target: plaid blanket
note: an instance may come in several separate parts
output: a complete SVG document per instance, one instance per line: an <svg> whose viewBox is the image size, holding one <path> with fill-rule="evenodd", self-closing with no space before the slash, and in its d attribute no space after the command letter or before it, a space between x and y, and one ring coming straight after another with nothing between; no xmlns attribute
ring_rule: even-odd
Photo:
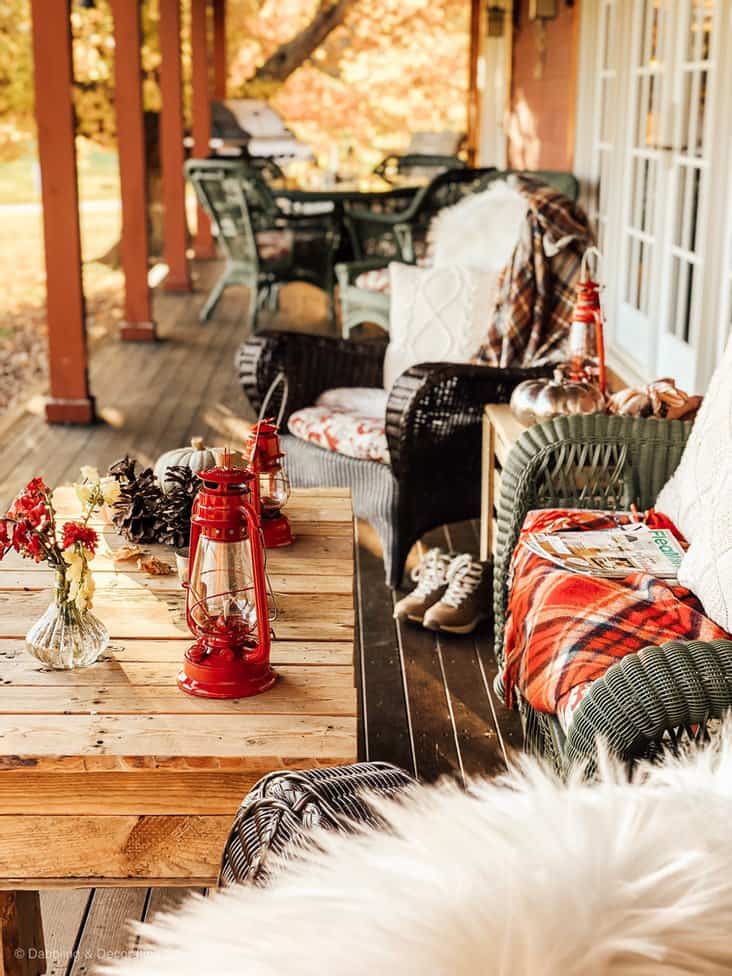
<svg viewBox="0 0 732 976"><path fill-rule="evenodd" d="M529 210L521 230L521 236L510 261L501 274L495 313L486 338L476 357L477 362L499 367L535 366L567 359L566 345L575 299L575 285L584 251L595 242L587 218L581 209L556 190L524 178L517 178L516 187L528 200Z"/></svg>
<svg viewBox="0 0 732 976"><path fill-rule="evenodd" d="M540 531L592 530L609 528L628 520L626 516L607 513L548 509L528 513L511 563L511 583L505 641L506 659L504 678L508 705L512 704L516 689L537 710L558 715L566 729L570 717L590 683L603 675L615 661L644 647L675 639L706 641L729 637L720 627L705 616L701 604L691 592L678 584L638 572L621 579L608 579L570 573L530 551L521 541L529 533ZM684 542L672 522L660 513L650 511L645 519L651 527L670 529Z"/></svg>

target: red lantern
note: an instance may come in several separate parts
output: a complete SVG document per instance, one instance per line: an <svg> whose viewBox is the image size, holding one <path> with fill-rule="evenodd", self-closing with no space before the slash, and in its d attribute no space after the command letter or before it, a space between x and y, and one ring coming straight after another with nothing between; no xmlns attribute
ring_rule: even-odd
<svg viewBox="0 0 732 976"><path fill-rule="evenodd" d="M283 453L281 449L277 425L270 419L259 420L251 432L248 446L250 470L256 475L258 503L265 546L271 548L292 544L293 538L289 522L281 510L289 499L291 490L289 480L282 466Z"/></svg>
<svg viewBox="0 0 732 976"><path fill-rule="evenodd" d="M183 669L177 678L179 687L190 694L213 698L238 698L257 694L271 687L276 677L270 665L270 630L264 552L256 511L252 505L253 474L241 468L221 466L199 473L202 484L194 503L191 521L190 555L186 610L188 626L197 639L185 654Z"/></svg>
<svg viewBox="0 0 732 976"><path fill-rule="evenodd" d="M599 296L600 284L591 278L587 269L588 258L593 254L600 258L600 252L593 247L587 250L583 256L569 336L571 378L578 381L585 380L595 381L604 395L606 391L606 372L603 322Z"/></svg>

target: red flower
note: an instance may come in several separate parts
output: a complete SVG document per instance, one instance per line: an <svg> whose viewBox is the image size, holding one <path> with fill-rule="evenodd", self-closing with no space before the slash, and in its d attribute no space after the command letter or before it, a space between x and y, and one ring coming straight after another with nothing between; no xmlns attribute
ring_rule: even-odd
<svg viewBox="0 0 732 976"><path fill-rule="evenodd" d="M94 529L77 522L68 522L64 524L62 539L63 548L66 549L78 543L89 552L94 554L98 543L98 536Z"/></svg>
<svg viewBox="0 0 732 976"><path fill-rule="evenodd" d="M41 500L32 508L28 510L25 516L30 524L34 527L39 528L43 527L48 520L48 511L44 500Z"/></svg>
<svg viewBox="0 0 732 976"><path fill-rule="evenodd" d="M26 521L15 522L13 528L12 539L13 547L17 552L22 553L22 551L27 545L30 532L30 527Z"/></svg>
<svg viewBox="0 0 732 976"><path fill-rule="evenodd" d="M35 532L29 538L27 543L26 550L27 554L37 562L42 562L44 555L39 537Z"/></svg>
<svg viewBox="0 0 732 976"><path fill-rule="evenodd" d="M27 485L25 491L29 494L37 497L49 494L49 490L42 478L36 477L31 480Z"/></svg>

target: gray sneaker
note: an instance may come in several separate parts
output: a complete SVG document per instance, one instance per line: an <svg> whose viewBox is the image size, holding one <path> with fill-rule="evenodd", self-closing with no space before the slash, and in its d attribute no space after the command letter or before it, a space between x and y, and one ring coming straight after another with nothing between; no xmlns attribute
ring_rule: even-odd
<svg viewBox="0 0 732 976"><path fill-rule="evenodd" d="M411 577L417 584L416 588L395 604L393 616L399 620L407 619L421 624L425 613L431 606L439 601L447 589L447 573L454 556L437 546L427 551L418 565L411 573Z"/></svg>
<svg viewBox="0 0 732 976"><path fill-rule="evenodd" d="M469 554L463 554L454 558L448 569L447 587L444 594L438 602L434 603L424 615L423 624L426 629L457 634L467 634L472 632L480 621L490 616L492 604L492 583L491 564L477 561Z"/></svg>

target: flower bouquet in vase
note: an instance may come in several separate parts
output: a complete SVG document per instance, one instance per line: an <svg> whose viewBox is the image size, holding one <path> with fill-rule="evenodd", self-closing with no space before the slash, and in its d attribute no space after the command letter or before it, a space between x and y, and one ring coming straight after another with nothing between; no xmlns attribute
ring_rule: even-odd
<svg viewBox="0 0 732 976"><path fill-rule="evenodd" d="M81 517L58 526L51 491L41 478L34 478L16 498L7 513L0 517L0 560L12 549L22 557L48 563L55 575L54 598L41 618L31 627L26 636L26 649L49 668L68 669L87 666L98 660L108 645L109 635L104 625L91 611L94 591L94 582L90 566L98 544L98 534L88 523L92 515L115 501L119 493L119 486L114 478L100 478L94 468L82 468L82 482L74 486L82 507Z"/></svg>

